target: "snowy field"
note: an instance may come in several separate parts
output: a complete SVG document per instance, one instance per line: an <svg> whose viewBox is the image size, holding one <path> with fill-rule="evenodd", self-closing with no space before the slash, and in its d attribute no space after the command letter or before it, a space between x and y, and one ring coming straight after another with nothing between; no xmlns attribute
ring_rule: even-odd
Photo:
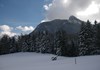
<svg viewBox="0 0 100 70"><path fill-rule="evenodd" d="M51 57L55 55L50 54L46 54L34 53L13 53L15 54L0 55L0 70L100 70L100 55L94 56L88 56L76 57L77 64L75 64L75 57L58 57L58 60L54 61L51 61Z"/></svg>

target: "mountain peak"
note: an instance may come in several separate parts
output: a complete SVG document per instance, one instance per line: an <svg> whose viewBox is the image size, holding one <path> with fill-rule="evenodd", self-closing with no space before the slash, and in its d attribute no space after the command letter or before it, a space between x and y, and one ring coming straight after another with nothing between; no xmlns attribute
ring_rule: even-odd
<svg viewBox="0 0 100 70"><path fill-rule="evenodd" d="M73 23L79 23L79 25L81 21L82 22L81 20L72 15L72 16L69 17L69 21Z"/></svg>
<svg viewBox="0 0 100 70"><path fill-rule="evenodd" d="M76 18L76 17L72 15L72 16L69 17L69 20L78 20L78 18Z"/></svg>

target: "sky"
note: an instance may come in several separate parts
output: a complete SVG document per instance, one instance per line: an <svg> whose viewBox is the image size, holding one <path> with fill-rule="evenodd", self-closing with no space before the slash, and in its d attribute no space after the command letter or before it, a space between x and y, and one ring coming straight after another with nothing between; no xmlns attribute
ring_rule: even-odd
<svg viewBox="0 0 100 70"><path fill-rule="evenodd" d="M79 18L80 19L85 21L89 19L90 21L94 21L95 20L100 21L100 0L0 0L0 36L4 35L5 34L10 35L8 36L20 35L21 33L23 34L27 34L33 31L39 23L52 20L57 19L67 19L72 15L73 15Z"/></svg>

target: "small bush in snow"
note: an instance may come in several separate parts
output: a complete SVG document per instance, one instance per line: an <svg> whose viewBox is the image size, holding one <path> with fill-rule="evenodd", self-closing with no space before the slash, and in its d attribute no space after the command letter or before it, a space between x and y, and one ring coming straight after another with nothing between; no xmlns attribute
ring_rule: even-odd
<svg viewBox="0 0 100 70"><path fill-rule="evenodd" d="M57 57L52 57L51 59L52 61L57 60Z"/></svg>

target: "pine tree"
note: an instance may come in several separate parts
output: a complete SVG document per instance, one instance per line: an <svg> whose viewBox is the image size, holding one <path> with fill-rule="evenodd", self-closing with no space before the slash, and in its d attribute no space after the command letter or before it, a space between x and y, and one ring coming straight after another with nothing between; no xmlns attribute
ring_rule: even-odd
<svg viewBox="0 0 100 70"><path fill-rule="evenodd" d="M21 44L21 51L23 52L27 52L29 48L28 47L27 39L28 41L27 36L28 35L23 35L21 39L22 43Z"/></svg>
<svg viewBox="0 0 100 70"><path fill-rule="evenodd" d="M35 42L35 37L36 36L32 35L33 36L29 35L29 40L28 41L30 45L29 48L30 53L31 52L35 52L36 51Z"/></svg>
<svg viewBox="0 0 100 70"><path fill-rule="evenodd" d="M58 30L55 34L54 39L54 54L57 54L57 52L59 45L59 34Z"/></svg>
<svg viewBox="0 0 100 70"><path fill-rule="evenodd" d="M47 31L43 31L42 33L41 44L41 48L40 46L41 53L46 53L47 52L48 42L47 35Z"/></svg>
<svg viewBox="0 0 100 70"><path fill-rule="evenodd" d="M79 36L79 55L85 55L86 53L87 47L86 49L85 40L85 28L86 26L84 22L82 22L80 31Z"/></svg>
<svg viewBox="0 0 100 70"><path fill-rule="evenodd" d="M61 55L63 56L67 56L67 52L66 54L67 50L66 44L67 42L67 35L65 31L63 30L61 30L61 32L60 43L61 47L60 45L61 49Z"/></svg>
<svg viewBox="0 0 100 70"><path fill-rule="evenodd" d="M10 42L9 38L11 38L7 35L3 35L3 36L0 41L0 54L5 54L10 53Z"/></svg>
<svg viewBox="0 0 100 70"><path fill-rule="evenodd" d="M89 21L90 20L88 20L85 26L82 24L80 33L79 38L80 38L79 43L79 51L80 51L79 55L88 55L92 54L92 53L94 49L94 47L93 42L94 44L93 39L94 41L93 37L94 38L92 25L91 24Z"/></svg>
<svg viewBox="0 0 100 70"><path fill-rule="evenodd" d="M75 46L74 40L71 40L71 44L66 48L68 48L67 51L67 56L72 57L78 56L78 50L77 46Z"/></svg>
<svg viewBox="0 0 100 70"><path fill-rule="evenodd" d="M16 46L16 41L15 37L11 37L9 41L10 41L10 53L13 53L17 51Z"/></svg>
<svg viewBox="0 0 100 70"><path fill-rule="evenodd" d="M97 21L95 20L93 27L93 47L94 47L92 52L90 53L93 54L97 54L98 50L97 43L98 38L97 37L98 30L97 29Z"/></svg>
<svg viewBox="0 0 100 70"><path fill-rule="evenodd" d="M42 44L41 40L42 42L43 33L41 32L39 32L36 34L35 43L36 52L41 52L41 49Z"/></svg>
<svg viewBox="0 0 100 70"><path fill-rule="evenodd" d="M94 34L93 36L94 33L93 28L90 22L88 21L87 20L86 28L86 32L85 36L86 40L85 43L88 48L87 53L87 55L91 55L94 50L95 50L94 47Z"/></svg>
<svg viewBox="0 0 100 70"><path fill-rule="evenodd" d="M55 50L57 55L66 56L67 49L66 51L67 47L66 49L66 32L64 30L60 30L56 32L56 36L55 47L53 47L57 50Z"/></svg>
<svg viewBox="0 0 100 70"><path fill-rule="evenodd" d="M100 23L96 24L95 25L95 43L96 51L93 53L100 54Z"/></svg>

